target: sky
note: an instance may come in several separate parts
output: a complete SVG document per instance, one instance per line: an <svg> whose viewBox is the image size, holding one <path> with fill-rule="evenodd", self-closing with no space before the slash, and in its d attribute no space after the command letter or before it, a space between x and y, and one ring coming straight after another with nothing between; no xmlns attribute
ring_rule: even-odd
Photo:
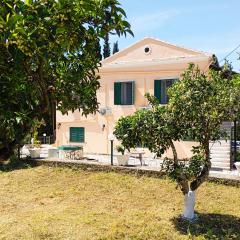
<svg viewBox="0 0 240 240"><path fill-rule="evenodd" d="M186 0L119 0L127 14L128 20L132 26L135 37L130 36L118 38L115 36L111 36L112 43L118 40L120 50L127 47L145 37L154 37L171 43L189 48L216 54L220 63L224 63L223 59L235 48L240 44L240 0L200 0L198 1ZM240 60L238 60L239 47L228 59L232 64L235 71L240 71Z"/></svg>

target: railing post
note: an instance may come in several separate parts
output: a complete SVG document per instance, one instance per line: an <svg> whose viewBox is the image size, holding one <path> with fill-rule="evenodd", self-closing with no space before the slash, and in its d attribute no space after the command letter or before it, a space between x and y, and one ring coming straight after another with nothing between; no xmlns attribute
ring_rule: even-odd
<svg viewBox="0 0 240 240"><path fill-rule="evenodd" d="M111 165L113 165L113 140L111 140Z"/></svg>

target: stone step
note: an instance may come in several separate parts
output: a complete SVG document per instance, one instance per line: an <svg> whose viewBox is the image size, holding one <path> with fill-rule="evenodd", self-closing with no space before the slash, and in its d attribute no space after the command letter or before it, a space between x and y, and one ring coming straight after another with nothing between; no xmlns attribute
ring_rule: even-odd
<svg viewBox="0 0 240 240"><path fill-rule="evenodd" d="M220 162L230 162L230 157L212 157L211 155L211 162L215 162L213 161Z"/></svg>
<svg viewBox="0 0 240 240"><path fill-rule="evenodd" d="M211 142L210 140L209 144L214 146L218 146L216 145L221 146L225 146L223 145L228 146L229 146L231 142L229 139L228 141L222 140L224 141L219 141Z"/></svg>
<svg viewBox="0 0 240 240"><path fill-rule="evenodd" d="M231 168L229 167L222 167L215 166L211 167L211 170L222 170L220 171L226 170L230 171Z"/></svg>
<svg viewBox="0 0 240 240"><path fill-rule="evenodd" d="M217 157L219 158L211 158L211 162L221 162L230 163L230 159L228 158L221 158Z"/></svg>
<svg viewBox="0 0 240 240"><path fill-rule="evenodd" d="M225 145L221 146L219 145L215 145L211 146L210 144L210 150L216 150L214 149L221 150L231 149L230 146L231 145Z"/></svg>
<svg viewBox="0 0 240 240"><path fill-rule="evenodd" d="M215 158L211 158L211 162L225 162L230 163L230 158L223 158L217 157Z"/></svg>
<svg viewBox="0 0 240 240"><path fill-rule="evenodd" d="M213 153L220 153L218 152L225 153L230 153L231 151L232 150L228 147L224 148L214 148L210 149L210 152Z"/></svg>
<svg viewBox="0 0 240 240"><path fill-rule="evenodd" d="M229 167L230 169L230 163L220 163L212 162L212 167L220 167L218 168L225 167Z"/></svg>
<svg viewBox="0 0 240 240"><path fill-rule="evenodd" d="M216 164L230 164L230 162L228 161L211 161L211 163Z"/></svg>
<svg viewBox="0 0 240 240"><path fill-rule="evenodd" d="M225 154L219 153L218 154L216 153L214 154L210 154L210 156L213 160L215 158L226 159L230 159L230 152L229 154Z"/></svg>
<svg viewBox="0 0 240 240"><path fill-rule="evenodd" d="M230 148L226 148L224 149L212 149L211 148L210 153L230 153L231 152Z"/></svg>
<svg viewBox="0 0 240 240"><path fill-rule="evenodd" d="M230 159L230 154L225 155L223 154L210 154L210 156L212 160L215 159L219 160L220 159L225 160L223 159L228 160Z"/></svg>
<svg viewBox="0 0 240 240"><path fill-rule="evenodd" d="M220 169L222 168L227 169L225 168L230 169L230 165L224 165L212 164L211 168L220 168Z"/></svg>
<svg viewBox="0 0 240 240"><path fill-rule="evenodd" d="M218 147L214 148L210 148L210 152L228 152L232 149L229 147Z"/></svg>
<svg viewBox="0 0 240 240"><path fill-rule="evenodd" d="M231 167L213 167L212 166L211 171L217 171L228 170L229 172L230 168Z"/></svg>
<svg viewBox="0 0 240 240"><path fill-rule="evenodd" d="M230 158L231 154L230 152L225 153L227 152L216 152L212 153L211 151L210 155L213 159L215 157L219 158L217 157L223 158L221 157L226 158L224 157L229 158Z"/></svg>
<svg viewBox="0 0 240 240"><path fill-rule="evenodd" d="M221 150L230 149L230 145L215 145L211 146L210 144L210 149L212 150L216 149Z"/></svg>

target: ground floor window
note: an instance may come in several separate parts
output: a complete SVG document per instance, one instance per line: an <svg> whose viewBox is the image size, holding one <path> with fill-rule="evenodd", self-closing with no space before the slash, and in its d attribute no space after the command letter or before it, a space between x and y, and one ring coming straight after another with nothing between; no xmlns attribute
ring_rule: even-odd
<svg viewBox="0 0 240 240"><path fill-rule="evenodd" d="M70 127L70 142L73 142L84 143L85 139L85 128L81 127Z"/></svg>

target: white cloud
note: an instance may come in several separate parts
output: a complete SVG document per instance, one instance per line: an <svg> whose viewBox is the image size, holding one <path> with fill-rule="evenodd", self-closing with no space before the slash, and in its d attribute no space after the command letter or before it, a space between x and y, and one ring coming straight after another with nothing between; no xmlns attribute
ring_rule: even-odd
<svg viewBox="0 0 240 240"><path fill-rule="evenodd" d="M132 26L133 33L134 32L146 32L151 31L157 29L159 29L159 27L166 25L170 20L174 18L180 14L180 11L174 10L170 10L168 11L162 11L153 13L145 14L138 16L133 17L129 20Z"/></svg>

